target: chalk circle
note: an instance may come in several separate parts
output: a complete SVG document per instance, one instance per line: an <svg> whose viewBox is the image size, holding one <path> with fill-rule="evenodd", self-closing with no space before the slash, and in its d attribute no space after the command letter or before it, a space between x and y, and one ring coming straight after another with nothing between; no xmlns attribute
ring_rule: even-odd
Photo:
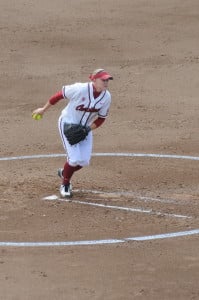
<svg viewBox="0 0 199 300"><path fill-rule="evenodd" d="M192 160L196 161L199 160L199 157L197 156L178 155L162 154L157 154L137 153L93 153L92 156L96 156L111 157L109 156L118 157L143 157L160 158L177 159ZM1 161L22 160L27 159L49 158L64 157L66 157L66 154L43 154L39 155L22 156L8 157L1 157L0 160Z"/></svg>
<svg viewBox="0 0 199 300"><path fill-rule="evenodd" d="M177 237L188 236L192 235L199 234L199 229L194 229L192 230L179 232L160 234L147 236L135 237L131 237L119 239L96 240L84 241L75 241L53 242L0 242L0 246L15 247L41 247L64 246L72 246L95 245L123 243L131 241L143 241L161 239L172 238ZM197 161L199 158L198 156L188 156L176 155L160 154L126 153L93 153L92 157L93 156L102 156L125 157L150 157L157 158L180 159L185 159ZM27 159L47 158L52 157L50 158L61 157L65 157L65 154L46 154L42 155L34 155L28 156L4 157L0 158L0 161L20 160Z"/></svg>

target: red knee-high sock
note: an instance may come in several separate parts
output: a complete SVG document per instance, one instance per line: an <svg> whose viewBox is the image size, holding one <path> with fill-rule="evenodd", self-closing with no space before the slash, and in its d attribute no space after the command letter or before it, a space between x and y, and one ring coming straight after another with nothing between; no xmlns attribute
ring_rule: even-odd
<svg viewBox="0 0 199 300"><path fill-rule="evenodd" d="M79 170L83 167L79 165L78 165L74 167L75 166L70 166L68 162L66 162L64 166L63 175L64 179L63 180L63 184L65 185L69 184L71 178L74 172Z"/></svg>

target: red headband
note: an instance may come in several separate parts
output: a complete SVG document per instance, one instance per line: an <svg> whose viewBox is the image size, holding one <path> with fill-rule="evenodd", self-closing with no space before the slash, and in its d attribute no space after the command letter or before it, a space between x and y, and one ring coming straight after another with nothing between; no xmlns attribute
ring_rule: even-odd
<svg viewBox="0 0 199 300"><path fill-rule="evenodd" d="M112 81L113 78L110 74L105 71L101 71L103 72L100 72L94 75L92 74L88 77L92 80L99 78L104 80L111 79Z"/></svg>

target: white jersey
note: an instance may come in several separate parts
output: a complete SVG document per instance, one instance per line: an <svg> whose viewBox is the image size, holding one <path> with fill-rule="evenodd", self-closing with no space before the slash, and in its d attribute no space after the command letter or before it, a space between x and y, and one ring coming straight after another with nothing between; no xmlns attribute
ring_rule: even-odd
<svg viewBox="0 0 199 300"><path fill-rule="evenodd" d="M93 92L93 86L92 82L88 83L77 83L70 85L63 86L62 91L64 98L67 98L69 101L66 107L62 110L61 117L68 123L72 123L76 124L80 123L83 125L91 125L96 118L99 117L105 118L107 117L111 101L111 96L109 90L102 91L98 97L94 99Z"/></svg>

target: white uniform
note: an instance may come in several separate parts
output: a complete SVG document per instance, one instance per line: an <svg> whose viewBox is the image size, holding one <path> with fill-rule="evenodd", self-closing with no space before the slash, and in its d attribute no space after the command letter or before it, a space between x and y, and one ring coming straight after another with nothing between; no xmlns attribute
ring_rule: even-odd
<svg viewBox="0 0 199 300"><path fill-rule="evenodd" d="M69 123L86 125L90 126L97 117L106 118L108 114L109 109L111 102L111 96L109 90L102 91L98 97L94 99L93 92L93 87L92 82L88 83L76 83L71 85L63 86L62 91L64 98L67 98L69 101L68 105L63 109L60 117L58 123L60 135L65 149L67 153L68 162L72 166L78 165L83 166L88 165L91 157L92 149L92 131L90 131L86 139L75 145L71 146L68 142L64 134L63 129L64 123Z"/></svg>

